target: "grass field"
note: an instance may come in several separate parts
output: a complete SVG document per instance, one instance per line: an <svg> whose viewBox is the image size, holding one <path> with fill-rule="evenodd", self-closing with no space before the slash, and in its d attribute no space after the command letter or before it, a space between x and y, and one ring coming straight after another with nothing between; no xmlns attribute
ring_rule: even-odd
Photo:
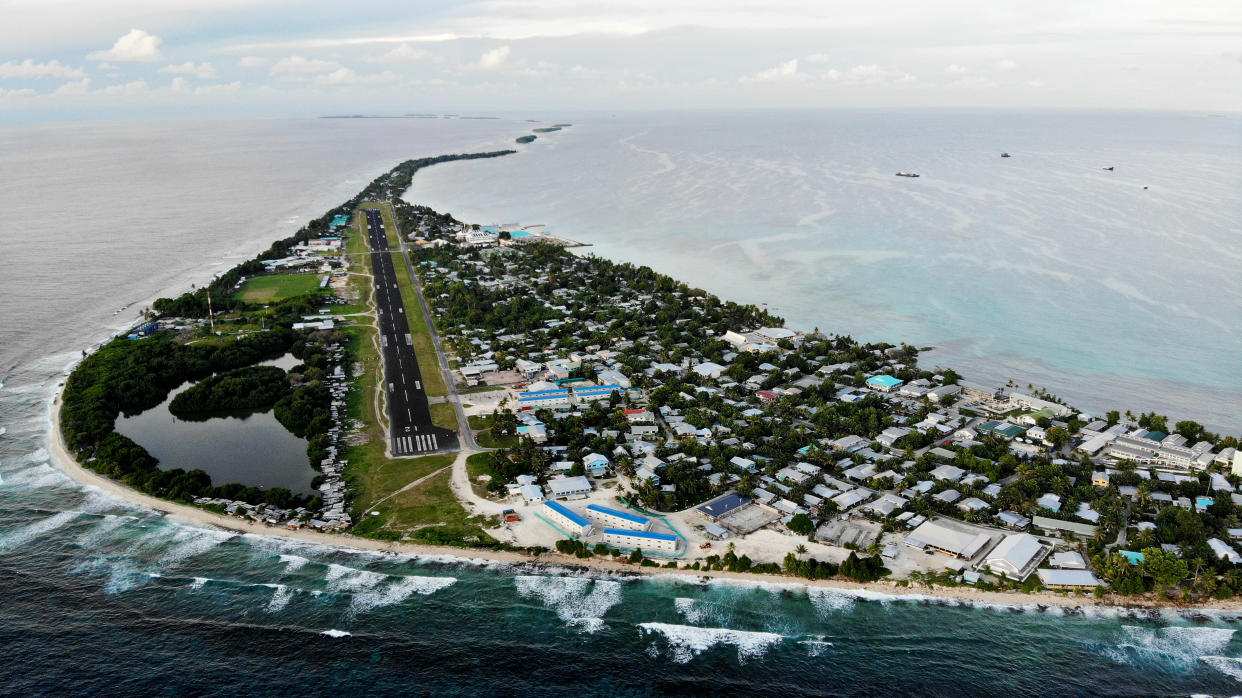
<svg viewBox="0 0 1242 698"><path fill-rule="evenodd" d="M320 278L317 274L280 274L255 277L246 281L235 295L240 300L253 303L268 303L307 294L318 293Z"/></svg>
<svg viewBox="0 0 1242 698"><path fill-rule="evenodd" d="M439 403L429 405L432 421L437 426L456 431L458 426L455 410L452 404L448 403Z"/></svg>
<svg viewBox="0 0 1242 698"><path fill-rule="evenodd" d="M479 482L478 477L481 475L491 475L491 468L487 464L490 458L489 453L477 453L470 455L467 459L467 470L472 489L476 495L486 498L489 494L487 486L483 483Z"/></svg>

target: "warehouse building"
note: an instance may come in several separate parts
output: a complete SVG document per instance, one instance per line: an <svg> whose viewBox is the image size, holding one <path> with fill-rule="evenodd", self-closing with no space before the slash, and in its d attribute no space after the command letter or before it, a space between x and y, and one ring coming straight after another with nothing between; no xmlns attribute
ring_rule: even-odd
<svg viewBox="0 0 1242 698"><path fill-rule="evenodd" d="M547 484L553 498L579 498L588 494L593 490L590 481L584 476L575 476L573 477L559 477L548 481Z"/></svg>
<svg viewBox="0 0 1242 698"><path fill-rule="evenodd" d="M552 390L533 391L518 393L518 402L521 409L533 409L545 407L568 406L570 401L568 389L556 389Z"/></svg>
<svg viewBox="0 0 1242 698"><path fill-rule="evenodd" d="M612 547L624 549L641 549L646 552L676 553L679 539L676 535L645 531L611 528L606 528L603 533L603 542Z"/></svg>
<svg viewBox="0 0 1242 698"><path fill-rule="evenodd" d="M579 538L588 536L594 532L594 527L589 520L559 502L546 500L543 504L541 515L550 522L570 535Z"/></svg>
<svg viewBox="0 0 1242 698"><path fill-rule="evenodd" d="M1023 533L1006 536L985 558L982 566L990 569L995 573L1022 582L1033 572L1049 551L1049 547L1044 545L1035 537L1029 534Z"/></svg>
<svg viewBox="0 0 1242 698"><path fill-rule="evenodd" d="M589 514L599 520L608 528L620 528L644 531L649 531L652 521L648 518L596 504L591 504L586 507Z"/></svg>
<svg viewBox="0 0 1242 698"><path fill-rule="evenodd" d="M981 533L976 534L957 530L937 521L926 521L913 531L904 541L906 545L922 550L931 549L966 560L974 558L991 540L989 536Z"/></svg>
<svg viewBox="0 0 1242 698"><path fill-rule="evenodd" d="M587 402L599 400L608 399L613 393L621 391L620 385L603 385L601 386L591 386L576 388L573 393L579 402Z"/></svg>

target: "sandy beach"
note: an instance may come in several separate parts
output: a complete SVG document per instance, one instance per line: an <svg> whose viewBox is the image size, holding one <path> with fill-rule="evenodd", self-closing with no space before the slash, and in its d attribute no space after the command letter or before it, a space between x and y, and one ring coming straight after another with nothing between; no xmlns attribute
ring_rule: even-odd
<svg viewBox="0 0 1242 698"><path fill-rule="evenodd" d="M60 428L59 415L61 396L59 390L53 399L48 440L52 461L67 475L81 484L102 490L160 512L177 522L227 531L307 542L347 550L384 551L402 555L450 557L513 564L535 564L610 574L660 576L674 575L692 580L717 579L749 584L790 585L833 589L867 598L889 597L983 605L1080 607L1087 606L1154 609L1167 607L1185 610L1203 610L1242 612L1242 602L1233 600L1194 604L1174 604L1145 597L1121 598L1110 596L1098 598L1091 594L995 592L968 587L944 587L915 584L903 586L894 581L858 583L841 580L810 580L791 576L643 567L597 557L580 559L554 552L538 555L481 548L464 548L384 541L343 534L332 534L303 529L284 529L240 518L217 514L195 507L172 502L147 495L86 469L69 453Z"/></svg>

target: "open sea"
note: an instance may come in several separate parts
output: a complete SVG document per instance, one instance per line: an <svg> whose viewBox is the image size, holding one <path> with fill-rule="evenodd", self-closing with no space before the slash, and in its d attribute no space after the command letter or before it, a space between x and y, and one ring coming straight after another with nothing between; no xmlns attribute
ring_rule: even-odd
<svg viewBox="0 0 1242 698"><path fill-rule="evenodd" d="M148 301L205 281L357 191L373 177L404 158L505 147L531 126L521 118L495 120L285 120L114 122L0 127L0 270L0 695L307 695L340 694L495 695L1173 695L1242 693L1242 619L1235 615L967 605L808 589L798 584L742 584L578 575L569 570L366 553L191 527L68 480L48 459L49 400L83 350L128 326ZM595 253L650 265L737 301L766 303L795 326L937 347L924 361L953 366L972 379L1036 381L1090 409L1156 408L1236 433L1242 423L1242 274L1238 119L1200 115L865 112L717 113L548 115L575 124L504 159L438 166L418 174L411 198L477 222L537 224L594 246ZM895 179L896 170L918 170L919 179Z"/></svg>

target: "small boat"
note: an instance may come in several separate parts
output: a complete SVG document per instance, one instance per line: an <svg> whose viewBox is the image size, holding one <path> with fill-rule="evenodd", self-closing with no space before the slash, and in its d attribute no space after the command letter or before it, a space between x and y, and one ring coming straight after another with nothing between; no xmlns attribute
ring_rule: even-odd
<svg viewBox="0 0 1242 698"><path fill-rule="evenodd" d="M1104 167L1103 170L1106 171L1114 171L1114 167L1112 166L1108 166L1110 167Z"/></svg>
<svg viewBox="0 0 1242 698"><path fill-rule="evenodd" d="M908 172L897 172L895 176L904 177L916 178L920 176L918 173Z"/></svg>
<svg viewBox="0 0 1242 698"><path fill-rule="evenodd" d="M1003 152L1000 156L1000 157L1005 158L1009 158L1012 156L1007 152Z"/></svg>

